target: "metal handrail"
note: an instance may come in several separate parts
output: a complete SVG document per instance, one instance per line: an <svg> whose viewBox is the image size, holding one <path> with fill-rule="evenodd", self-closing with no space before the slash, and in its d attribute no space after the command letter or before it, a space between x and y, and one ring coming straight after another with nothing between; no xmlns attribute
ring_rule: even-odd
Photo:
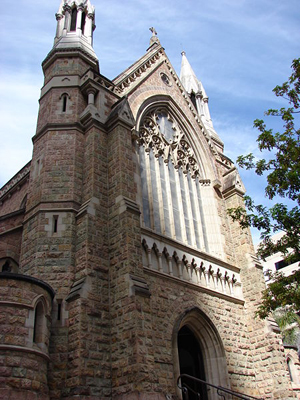
<svg viewBox="0 0 300 400"><path fill-rule="evenodd" d="M224 387L215 385L207 382L203 380L197 378L186 374L183 374L178 377L177 381L177 385L180 390L184 391L189 390L198 395L200 400L200 394L196 392L187 385L181 386L180 382L181 378L187 378L205 385L213 388L217 389L217 394L225 400L225 396L219 392L225 392L223 393L229 394L243 400L251 400L249 399L258 400L264 400L263 398L259 398L252 396L240 393Z"/></svg>

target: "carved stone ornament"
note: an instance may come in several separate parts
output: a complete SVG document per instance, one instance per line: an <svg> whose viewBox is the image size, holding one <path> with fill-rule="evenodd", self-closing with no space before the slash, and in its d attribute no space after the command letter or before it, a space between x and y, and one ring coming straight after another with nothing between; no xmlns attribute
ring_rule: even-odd
<svg viewBox="0 0 300 400"><path fill-rule="evenodd" d="M168 86L171 86L170 78L165 73L161 73L160 76L164 84Z"/></svg>
<svg viewBox="0 0 300 400"><path fill-rule="evenodd" d="M150 153L151 149L156 158L162 157L165 163L168 163L170 159L176 169L182 168L184 174L190 173L192 178L200 177L201 175L198 163L190 145L187 140L185 135L181 130L179 126L166 109L160 108L161 109L156 109L143 118L143 123L140 129L137 137L137 141L140 146L144 146L146 153Z"/></svg>

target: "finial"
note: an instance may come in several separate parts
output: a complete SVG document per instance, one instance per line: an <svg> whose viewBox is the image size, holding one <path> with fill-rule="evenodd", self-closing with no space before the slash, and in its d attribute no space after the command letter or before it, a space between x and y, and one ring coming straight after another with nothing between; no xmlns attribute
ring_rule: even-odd
<svg viewBox="0 0 300 400"><path fill-rule="evenodd" d="M157 33L154 27L152 27L148 29L152 32L152 36L156 36L157 34Z"/></svg>
<svg viewBox="0 0 300 400"><path fill-rule="evenodd" d="M186 54L185 50L184 52L183 50L181 53L182 56L185 56Z"/></svg>
<svg viewBox="0 0 300 400"><path fill-rule="evenodd" d="M150 40L150 47L156 43L156 44L160 44L160 42L157 36L157 32L154 27L152 27L148 29L152 32L152 36Z"/></svg>

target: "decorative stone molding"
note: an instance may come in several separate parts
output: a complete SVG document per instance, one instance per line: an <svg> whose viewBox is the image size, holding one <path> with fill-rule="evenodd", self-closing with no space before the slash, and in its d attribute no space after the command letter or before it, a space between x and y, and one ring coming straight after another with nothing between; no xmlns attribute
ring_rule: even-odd
<svg viewBox="0 0 300 400"><path fill-rule="evenodd" d="M39 279L26 275L13 273L7 272L1 272L0 275L0 279L6 279L27 282L34 285L39 286L48 292L52 300L54 298L55 294L55 293L52 287L47 283Z"/></svg>
<svg viewBox="0 0 300 400"><path fill-rule="evenodd" d="M130 276L130 295L139 295L145 297L150 297L151 295L151 293L148 285L146 281L143 279L142 278L131 275Z"/></svg>
<svg viewBox="0 0 300 400"><path fill-rule="evenodd" d="M50 358L48 354L40 350L21 346L10 345L0 344L0 351L16 352L20 352L34 355L40 357L44 359L48 362L50 361Z"/></svg>
<svg viewBox="0 0 300 400"><path fill-rule="evenodd" d="M87 297L87 294L90 287L91 286L90 277L84 277L74 282L72 286L68 295L65 300L66 302L70 302L80 297L85 298Z"/></svg>
<svg viewBox="0 0 300 400"><path fill-rule="evenodd" d="M118 77L114 80L115 87L114 89L115 93L120 94L124 94L130 90L135 84L139 82L144 78L145 74L152 70L156 67L158 62L164 54L163 48L159 46L159 48L152 55L147 57L143 62L138 64L133 70L123 74Z"/></svg>
<svg viewBox="0 0 300 400"><path fill-rule="evenodd" d="M204 290L208 290L226 297L228 296L239 301L243 301L240 274L239 269L228 264L222 263L216 259L213 261L205 258L203 254L198 256L189 254L188 249L185 251L168 244L162 242L156 241L152 238L143 235L141 244L145 253L144 264L145 268L160 274L188 283L195 285ZM163 267L164 264L168 266L167 269Z"/></svg>
<svg viewBox="0 0 300 400"><path fill-rule="evenodd" d="M223 175L224 181L222 193L225 199L231 197L231 196L236 194L240 196L242 196L245 194L246 190L242 182L239 174L236 168L234 167L228 171Z"/></svg>
<svg viewBox="0 0 300 400"><path fill-rule="evenodd" d="M81 115L80 116L80 121L85 128L86 130L90 125L91 123L96 122L102 124L100 123L104 123L104 121L102 121L101 116L97 108L92 104L88 104L88 105Z"/></svg>
<svg viewBox="0 0 300 400"><path fill-rule="evenodd" d="M99 205L100 203L99 199L95 198L97 197L93 197L91 198L81 205L80 209L79 209L77 214L76 217L77 218L83 214L86 213L95 216L96 214L96 205Z"/></svg>
<svg viewBox="0 0 300 400"><path fill-rule="evenodd" d="M29 178L30 169L31 165L31 161L29 161L19 172L2 187L0 191L0 198L3 198L10 190L14 189L18 190L24 181Z"/></svg>
<svg viewBox="0 0 300 400"><path fill-rule="evenodd" d="M140 212L140 209L137 203L128 198L125 197L121 195L117 197L115 201L116 204L119 205L119 214L121 214L127 211L138 214L139 216Z"/></svg>
<svg viewBox="0 0 300 400"><path fill-rule="evenodd" d="M135 120L130 107L127 97L124 97L124 98L114 105L112 110L106 122L107 128L111 130L112 126L118 122L122 122L129 126L131 130L135 124Z"/></svg>
<svg viewBox="0 0 300 400"><path fill-rule="evenodd" d="M186 175L189 171L192 178L199 177L202 175L201 174L199 166L193 151L184 134L175 120L165 108L159 108L154 110L144 118L143 123L137 137L134 136L140 146L144 146L146 153L148 153L152 150L155 157L157 158L162 157L165 163L169 162L170 157L175 168L176 169L181 168ZM172 125L173 134L163 133L159 122L165 119L167 119Z"/></svg>

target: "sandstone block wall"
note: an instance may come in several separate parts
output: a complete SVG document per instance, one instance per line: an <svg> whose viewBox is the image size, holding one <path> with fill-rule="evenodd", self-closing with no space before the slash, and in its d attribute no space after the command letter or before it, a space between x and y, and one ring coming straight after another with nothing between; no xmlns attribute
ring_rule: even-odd
<svg viewBox="0 0 300 400"><path fill-rule="evenodd" d="M0 374L0 398L10 400L16 399L39 400L45 400L49 399L48 376L48 368L49 356L48 352L50 332L52 298L54 294L51 287L38 280L11 273L6 274L2 273L0 277Z"/></svg>

